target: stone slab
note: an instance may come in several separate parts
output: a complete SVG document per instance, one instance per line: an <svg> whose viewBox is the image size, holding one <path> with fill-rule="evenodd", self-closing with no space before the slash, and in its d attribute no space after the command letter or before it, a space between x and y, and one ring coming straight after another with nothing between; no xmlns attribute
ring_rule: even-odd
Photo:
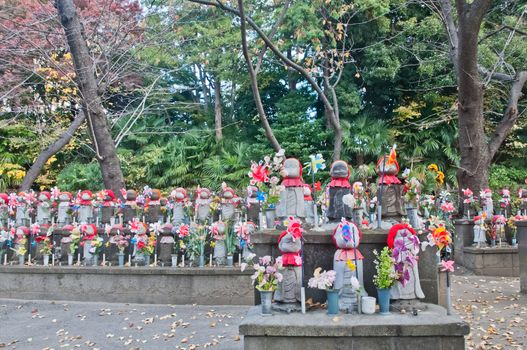
<svg viewBox="0 0 527 350"><path fill-rule="evenodd" d="M307 230L304 236L304 285L307 286L307 282L316 268L321 267L326 270L333 268L333 257L336 249L331 237L333 230ZM373 249L380 251L386 245L387 235L387 230L366 230L362 229L363 236L359 248L364 257L364 288L369 295L376 296L376 290L373 284L373 276L375 272ZM439 296L439 282L436 256L434 249L429 248L420 253L419 264L419 272L422 288L425 295L425 302L438 304ZM269 255L276 257L281 254L276 243L281 231L266 230L255 233L251 238L257 256ZM311 298L316 302L325 302L325 291L306 288L306 298ZM259 301L258 294L255 300Z"/></svg>
<svg viewBox="0 0 527 350"><path fill-rule="evenodd" d="M242 272L237 268L223 268L219 267L207 268L115 267L73 267L63 266L59 267L29 266L0 266L0 295L5 298L36 300L62 300L164 304L238 305L254 305L254 289L251 284L250 271Z"/></svg>
<svg viewBox="0 0 527 350"><path fill-rule="evenodd" d="M463 250L464 262L463 266L478 275L492 276L515 277L519 277L519 270L518 247L485 247L481 248L473 247L464 247Z"/></svg>
<svg viewBox="0 0 527 350"><path fill-rule="evenodd" d="M301 350L326 348L327 349L411 349L421 348L443 350L450 349L464 349L464 336L470 332L469 325L455 315L447 316L445 309L439 306L429 304L427 310L422 312L417 317L409 314L392 314L388 316L374 315L354 315L342 314L332 317L327 315L324 310L319 310L302 314L275 315L271 317L262 317L258 306L251 308L239 327L240 334L244 335L245 349L257 350L272 349L297 349Z"/></svg>

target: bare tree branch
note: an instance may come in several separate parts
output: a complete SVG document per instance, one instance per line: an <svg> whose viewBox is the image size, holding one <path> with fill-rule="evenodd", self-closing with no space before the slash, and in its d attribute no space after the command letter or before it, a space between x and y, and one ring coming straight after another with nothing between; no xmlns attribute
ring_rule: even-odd
<svg viewBox="0 0 527 350"><path fill-rule="evenodd" d="M238 0L239 12L241 21L240 26L242 46L243 55L247 63L254 98L258 113L266 135L274 150L277 152L282 148L273 133L264 110L259 91L256 73L253 66L247 45L246 30L245 24L246 20L243 7L243 0Z"/></svg>

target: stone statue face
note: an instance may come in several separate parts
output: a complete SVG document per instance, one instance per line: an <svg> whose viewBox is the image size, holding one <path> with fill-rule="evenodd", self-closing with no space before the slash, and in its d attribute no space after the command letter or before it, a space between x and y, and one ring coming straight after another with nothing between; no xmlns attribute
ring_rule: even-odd
<svg viewBox="0 0 527 350"><path fill-rule="evenodd" d="M88 193L82 193L81 195L81 199L86 200L90 200L91 198L90 194Z"/></svg>
<svg viewBox="0 0 527 350"><path fill-rule="evenodd" d="M335 161L332 165L330 171L330 176L334 178L347 178L348 176L348 166L346 162L339 160L340 161Z"/></svg>
<svg viewBox="0 0 527 350"><path fill-rule="evenodd" d="M388 158L387 154L384 157L385 162L384 165L384 173L388 175L396 175L398 172L397 168L395 164L387 164ZM383 164L382 157L378 164L376 170L378 175L382 175L383 171Z"/></svg>
<svg viewBox="0 0 527 350"><path fill-rule="evenodd" d="M39 194L38 199L40 201L45 202L43 201L47 201L49 200L47 196L43 194ZM1 204L3 202L1 198L0 201Z"/></svg>
<svg viewBox="0 0 527 350"><path fill-rule="evenodd" d="M136 192L133 190L127 190L126 195L126 200L128 201L132 201L136 200Z"/></svg>
<svg viewBox="0 0 527 350"><path fill-rule="evenodd" d="M208 191L201 191L200 194L200 198L203 199L207 199L211 196L210 195Z"/></svg>
<svg viewBox="0 0 527 350"><path fill-rule="evenodd" d="M176 190L175 194L175 198L179 200L183 199L185 198L185 194L182 191Z"/></svg>
<svg viewBox="0 0 527 350"><path fill-rule="evenodd" d="M305 186L303 188L303 194L306 195L311 195L311 192L310 188L309 188Z"/></svg>
<svg viewBox="0 0 527 350"><path fill-rule="evenodd" d="M66 202L70 200L69 196L66 194L60 194L59 196L59 200L63 202Z"/></svg>
<svg viewBox="0 0 527 350"><path fill-rule="evenodd" d="M282 171L281 170L281 175L286 178L296 178L300 177L300 165L298 160L293 158L289 158L285 160Z"/></svg>
<svg viewBox="0 0 527 350"><path fill-rule="evenodd" d="M160 196L159 195L159 191L157 190L153 190L150 198L152 200L159 200Z"/></svg>
<svg viewBox="0 0 527 350"><path fill-rule="evenodd" d="M109 195L105 195L104 197L104 201L112 201L112 199Z"/></svg>
<svg viewBox="0 0 527 350"><path fill-rule="evenodd" d="M233 197L233 195L231 191L227 191L223 192L223 198L228 199L232 199Z"/></svg>

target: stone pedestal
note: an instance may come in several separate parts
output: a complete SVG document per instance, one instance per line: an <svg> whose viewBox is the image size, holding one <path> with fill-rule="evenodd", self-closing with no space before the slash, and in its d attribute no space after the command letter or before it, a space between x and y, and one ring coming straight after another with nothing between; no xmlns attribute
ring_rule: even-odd
<svg viewBox="0 0 527 350"><path fill-rule="evenodd" d="M465 350L465 337L470 331L470 327L456 315L447 316L445 308L429 304L426 309L415 316L409 313L403 315L394 313L388 316L375 315L351 315L341 314L336 317L329 317L323 309L304 314L298 313L282 314L271 317L260 316L260 306L252 307L239 327L240 334L244 336L244 350L269 350L273 349L304 350L308 349L373 350L385 349L389 350L410 349L445 350Z"/></svg>
<svg viewBox="0 0 527 350"><path fill-rule="evenodd" d="M464 247L471 247L473 240L474 235L473 231L474 223L466 219L454 220L455 230L453 237L453 251L454 259L456 264L464 266Z"/></svg>
<svg viewBox="0 0 527 350"><path fill-rule="evenodd" d="M331 237L334 225L327 229L307 230L304 234L304 263L303 284L306 288L306 299L313 298L313 302L325 302L326 295L325 291L307 288L307 282L317 267L327 270L333 269L333 257L336 249ZM364 257L364 266L363 270L365 291L370 295L376 296L376 290L372 281L375 271L373 250L381 251L386 244L388 232L383 230L362 230L363 235L360 246L360 250ZM419 254L419 272L421 284L425 297L424 301L430 303L437 304L439 299L439 288L437 263L435 249L429 248ZM253 251L258 256L270 255L276 258L281 255L277 242L280 232L272 230L258 231L250 237L254 247ZM255 298L259 301L259 294Z"/></svg>
<svg viewBox="0 0 527 350"><path fill-rule="evenodd" d="M521 293L527 294L527 221L520 221L522 222L517 222L517 226L518 230L517 232L518 244L519 255L520 289Z"/></svg>
<svg viewBox="0 0 527 350"><path fill-rule="evenodd" d="M518 247L485 247L481 248L475 247L463 247L464 265L462 265L477 275L493 276L512 277L519 277L519 270Z"/></svg>

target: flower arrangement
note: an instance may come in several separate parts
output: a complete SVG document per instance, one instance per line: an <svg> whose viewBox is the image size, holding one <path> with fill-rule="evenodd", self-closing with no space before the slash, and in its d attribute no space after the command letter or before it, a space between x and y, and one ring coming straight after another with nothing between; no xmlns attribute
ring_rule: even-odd
<svg viewBox="0 0 527 350"><path fill-rule="evenodd" d="M511 216L507 221L507 228L508 226L511 232L512 238L516 239L517 231L516 221L525 221L527 220L527 216L519 215L515 215L517 216Z"/></svg>
<svg viewBox="0 0 527 350"><path fill-rule="evenodd" d="M120 234L120 232L118 232L118 234L113 238L114 242L116 245L120 254L123 254L125 249L129 246L129 239L127 236Z"/></svg>
<svg viewBox="0 0 527 350"><path fill-rule="evenodd" d="M40 243L44 244L43 245L39 252L44 255L50 255L52 251L52 247L53 247L51 240L48 236L37 236L36 239L37 244Z"/></svg>
<svg viewBox="0 0 527 350"><path fill-rule="evenodd" d="M250 247L251 247L251 243L250 236L252 232L256 229L255 225L251 222L241 222L235 225L235 232L238 238L240 247L242 250L245 246Z"/></svg>
<svg viewBox="0 0 527 350"><path fill-rule="evenodd" d="M227 253L228 256L232 256L235 253L236 249L236 233L233 226L229 221L225 225L225 242Z"/></svg>
<svg viewBox="0 0 527 350"><path fill-rule="evenodd" d="M100 237L95 237L92 241L91 239L91 244L89 250L89 252L93 255L97 255L101 252L103 245L103 239Z"/></svg>
<svg viewBox="0 0 527 350"><path fill-rule="evenodd" d="M313 288L324 290L329 290L333 289L334 283L336 279L336 272L333 270L323 271L321 272L322 268L320 267L315 269L313 277L309 279L308 283L308 287Z"/></svg>
<svg viewBox="0 0 527 350"><path fill-rule="evenodd" d="M419 200L421 192L421 184L419 180L415 177L410 177L410 178L406 180L405 187L405 193L404 198L406 202L416 206Z"/></svg>
<svg viewBox="0 0 527 350"><path fill-rule="evenodd" d="M27 253L26 245L27 241L27 237L23 236L18 239L16 248L11 248L11 250L13 250L17 256L25 256Z"/></svg>
<svg viewBox="0 0 527 350"><path fill-rule="evenodd" d="M145 240L139 240L137 243L137 251L141 254L145 256L149 256L153 254L156 246L157 239L156 235L152 231L145 242Z"/></svg>
<svg viewBox="0 0 527 350"><path fill-rule="evenodd" d="M462 191L464 198L463 202L464 204L468 204L469 208L474 210L476 212L480 210L480 208L479 201L476 201L474 197L473 191L468 188L464 189L462 189Z"/></svg>
<svg viewBox="0 0 527 350"><path fill-rule="evenodd" d="M73 255L79 246L81 239L81 232L79 227L75 225L71 231L71 233L69 237L70 241L69 249L70 253L70 255Z"/></svg>
<svg viewBox="0 0 527 350"><path fill-rule="evenodd" d="M259 263L253 265L255 272L251 277L253 285L255 285L256 289L260 291L274 291L277 289L278 283L282 281L283 275L278 271L281 267L280 260L278 259L273 262L272 256L265 256L260 258L259 259Z"/></svg>
<svg viewBox="0 0 527 350"><path fill-rule="evenodd" d="M204 256L206 242L207 232L207 226L202 225L198 224L193 224L191 228L191 232L188 236L187 245L187 250L189 254L189 258L192 259L198 256Z"/></svg>
<svg viewBox="0 0 527 350"><path fill-rule="evenodd" d="M392 287L399 277L395 270L394 261L390 247L384 247L379 255L377 250L372 251L376 257L374 262L375 266L376 273L373 279L374 285L379 289L387 289Z"/></svg>

